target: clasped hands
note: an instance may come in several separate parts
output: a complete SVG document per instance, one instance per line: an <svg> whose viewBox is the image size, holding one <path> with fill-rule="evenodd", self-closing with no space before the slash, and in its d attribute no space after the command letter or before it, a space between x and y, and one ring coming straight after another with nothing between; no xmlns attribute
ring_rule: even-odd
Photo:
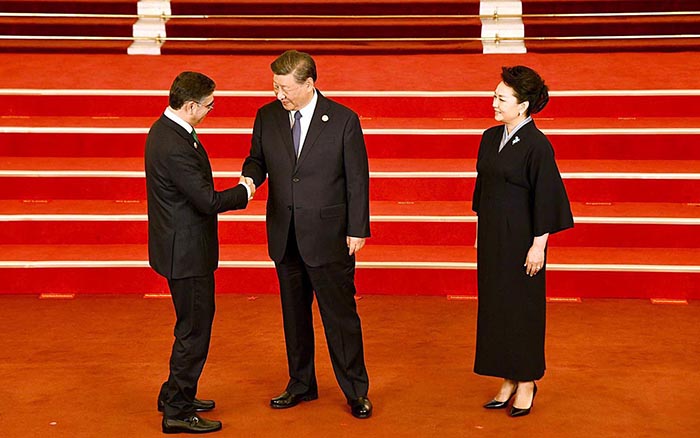
<svg viewBox="0 0 700 438"><path fill-rule="evenodd" d="M249 199L252 199L254 194L256 190L256 187L252 178L241 175L239 179L239 184L243 184L248 187L250 191L250 195Z"/></svg>

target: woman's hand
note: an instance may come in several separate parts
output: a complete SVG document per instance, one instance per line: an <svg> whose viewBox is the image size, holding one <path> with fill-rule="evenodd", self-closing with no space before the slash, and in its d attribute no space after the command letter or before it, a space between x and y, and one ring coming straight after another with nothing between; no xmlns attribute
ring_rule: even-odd
<svg viewBox="0 0 700 438"><path fill-rule="evenodd" d="M526 274L531 277L537 274L544 267L545 259L545 250L549 233L548 233L535 237L533 243L528 252L524 265Z"/></svg>

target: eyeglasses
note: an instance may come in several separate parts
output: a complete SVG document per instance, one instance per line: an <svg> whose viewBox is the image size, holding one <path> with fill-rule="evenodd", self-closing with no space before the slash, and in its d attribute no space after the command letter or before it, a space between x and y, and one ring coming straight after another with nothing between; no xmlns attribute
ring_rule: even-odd
<svg viewBox="0 0 700 438"><path fill-rule="evenodd" d="M196 101L192 101L195 103L200 106L206 107L208 111L210 111L214 109L214 101L213 99L210 103L205 105L205 104Z"/></svg>

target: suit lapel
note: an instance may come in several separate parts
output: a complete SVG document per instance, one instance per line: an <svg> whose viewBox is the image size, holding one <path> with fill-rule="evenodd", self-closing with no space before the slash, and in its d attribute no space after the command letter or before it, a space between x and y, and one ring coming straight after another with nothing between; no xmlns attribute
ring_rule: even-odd
<svg viewBox="0 0 700 438"><path fill-rule="evenodd" d="M291 128L290 124L289 113L278 100L277 103L276 110L272 112L274 119L274 123L278 130L283 141L283 148L286 152L293 166L296 161L294 150Z"/></svg>
<svg viewBox="0 0 700 438"><path fill-rule="evenodd" d="M194 148L199 149L202 143L198 143L198 147L195 148L195 141L191 133L189 133L181 126L173 121L169 118L162 114L161 119L168 127L174 130Z"/></svg>
<svg viewBox="0 0 700 438"><path fill-rule="evenodd" d="M330 106L327 99L317 90L318 98L315 110L302 148L301 153L296 165L297 169L301 165L305 158L309 154L311 149L314 147L319 136L327 124L329 116L328 111ZM322 120L325 115L326 121Z"/></svg>
<svg viewBox="0 0 700 438"><path fill-rule="evenodd" d="M196 152L207 164L211 170L209 161L208 156L201 142L196 142L192 134L187 132L184 128L170 119L164 115L162 115L161 118L164 123L180 135ZM195 148L195 144L197 145Z"/></svg>

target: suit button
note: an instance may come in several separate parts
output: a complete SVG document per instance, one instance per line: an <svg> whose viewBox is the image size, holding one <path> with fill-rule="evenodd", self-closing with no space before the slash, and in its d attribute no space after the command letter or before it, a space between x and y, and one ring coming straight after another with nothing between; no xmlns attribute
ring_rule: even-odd
<svg viewBox="0 0 700 438"><path fill-rule="evenodd" d="M291 180L295 183L296 183L300 181L301 180L297 177L295 177Z"/></svg>

